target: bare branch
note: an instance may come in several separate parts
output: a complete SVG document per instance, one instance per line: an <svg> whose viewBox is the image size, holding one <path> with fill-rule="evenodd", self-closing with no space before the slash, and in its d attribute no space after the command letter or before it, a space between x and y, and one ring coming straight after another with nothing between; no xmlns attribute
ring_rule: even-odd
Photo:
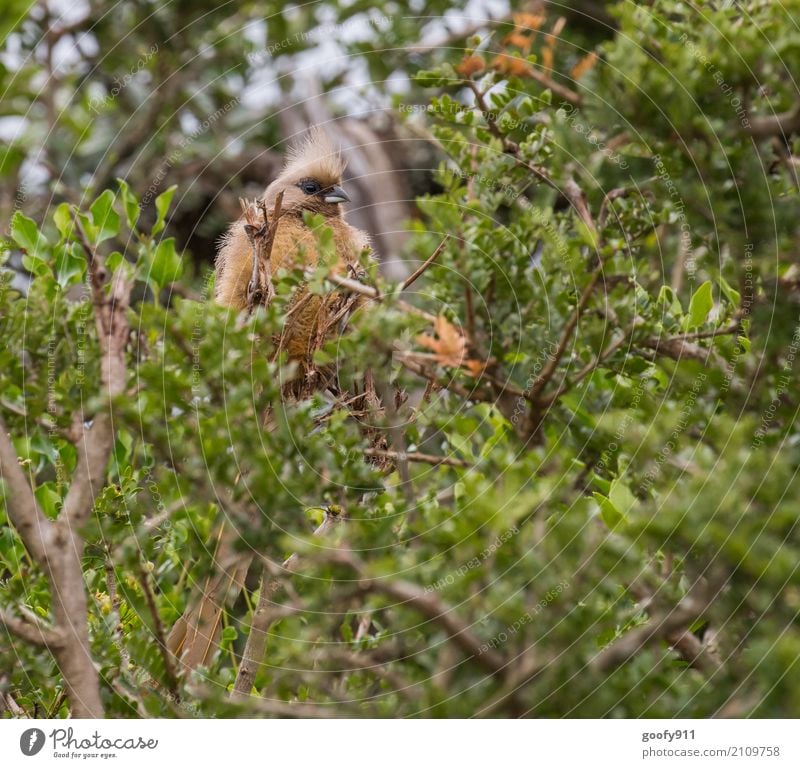
<svg viewBox="0 0 800 768"><path fill-rule="evenodd" d="M650 620L646 625L633 629L604 649L593 660L591 664L601 671L608 672L625 663L651 643L661 640L667 642L687 661L704 674L711 675L720 668L721 664L698 639L687 630L688 626L702 616L709 606L710 598L687 595L677 606L657 611L653 610L654 594L638 585L633 585L629 588L636 596L642 606L646 606L651 614Z"/></svg>
<svg viewBox="0 0 800 768"><path fill-rule="evenodd" d="M250 630L232 693L231 698L238 698L250 695L258 669L264 657L268 632L270 627L278 617L274 610L274 598L281 588L281 582L266 570L261 579L259 599L252 615ZM313 536L324 536L339 519L338 515L326 512L324 520L314 532ZM283 569L289 574L299 566L299 558L295 552L283 562Z"/></svg>
<svg viewBox="0 0 800 768"><path fill-rule="evenodd" d="M256 206L242 202L246 222L244 230L253 251L253 263L252 274L247 293L247 302L250 312L258 304L269 305L275 295L272 279L271 255L278 226L282 213L283 190L277 196L271 216L268 215L264 201L260 201ZM254 208L258 208L262 216L262 223L256 226Z"/></svg>
<svg viewBox="0 0 800 768"><path fill-rule="evenodd" d="M11 693L2 691L8 684L8 678L4 675L0 680L0 715L6 712L10 713L13 718L26 718L28 716L24 709L17 703Z"/></svg>
<svg viewBox="0 0 800 768"><path fill-rule="evenodd" d="M447 456L440 456L414 452L404 454L406 461L429 464L434 466L443 465L456 467L467 468L473 466L469 462L451 457ZM379 449L369 448L364 451L365 456L371 456L387 458L395 460L399 459L399 454L395 451L383 450Z"/></svg>
<svg viewBox="0 0 800 768"><path fill-rule="evenodd" d="M429 258L401 284L401 290L405 290L411 286L431 265L444 249L449 239L450 235L445 235L444 239L440 243Z"/></svg>
<svg viewBox="0 0 800 768"><path fill-rule="evenodd" d="M760 117L751 118L749 127L745 129L753 138L760 139L776 136L786 138L800 130L800 101L794 107L786 112Z"/></svg>
<svg viewBox="0 0 800 768"><path fill-rule="evenodd" d="M333 560L349 567L361 577L361 585L364 589L382 594L401 603L408 604L432 622L441 627L459 648L475 662L493 674L501 674L507 663L502 655L482 644L479 639L472 634L470 627L457 616L454 608L446 604L433 594L417 586L405 581L388 578L374 578L369 576L361 563L349 553L340 549L330 556Z"/></svg>
<svg viewBox="0 0 800 768"><path fill-rule="evenodd" d="M53 649L63 644L63 638L55 631L19 618L12 615L0 608L0 625L3 625L8 631L29 643L43 647Z"/></svg>
<svg viewBox="0 0 800 768"><path fill-rule="evenodd" d="M157 644L164 663L166 680L171 697L176 701L180 701L180 693L172 655L167 646L164 630L148 575L141 563L139 563L139 582L142 587L147 605L153 621L154 630Z"/></svg>
<svg viewBox="0 0 800 768"><path fill-rule="evenodd" d="M96 325L101 355L101 391L111 399L124 393L127 380L125 350L129 336L128 311L132 282L125 277L123 268L116 272L109 292L105 290L106 268L90 244L77 214L74 218L76 232L87 258ZM107 465L112 451L114 438L111 410L104 410L96 416L90 430L84 430L77 445L78 455L76 469L65 500L63 514L74 524L80 526L89 518L96 497L104 484Z"/></svg>
<svg viewBox="0 0 800 768"><path fill-rule="evenodd" d="M53 532L52 522L46 518L39 507L29 483L20 464L19 459L9 436L4 419L0 415L0 476L5 482L9 491L6 495L6 504L10 521L19 534L24 544L33 557L40 563L46 560L47 548Z"/></svg>

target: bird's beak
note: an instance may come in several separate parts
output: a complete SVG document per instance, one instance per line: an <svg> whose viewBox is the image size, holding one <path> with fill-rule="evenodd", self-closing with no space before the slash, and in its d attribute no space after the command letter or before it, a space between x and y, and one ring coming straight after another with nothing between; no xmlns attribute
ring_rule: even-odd
<svg viewBox="0 0 800 768"><path fill-rule="evenodd" d="M334 186L325 193L324 200L327 203L336 203L349 202L350 199L346 192L339 186Z"/></svg>

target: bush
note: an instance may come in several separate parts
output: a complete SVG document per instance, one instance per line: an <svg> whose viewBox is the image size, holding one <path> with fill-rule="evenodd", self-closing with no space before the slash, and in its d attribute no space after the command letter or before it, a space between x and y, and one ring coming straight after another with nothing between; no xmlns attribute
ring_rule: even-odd
<svg viewBox="0 0 800 768"><path fill-rule="evenodd" d="M4 257L20 252L33 278L26 295L11 288L10 272L0 281L0 450L4 487L0 606L9 635L0 648L3 687L24 712L47 716L277 715L626 717L799 716L800 694L790 684L800 653L797 524L798 245L796 168L797 96L791 79L800 51L783 22L799 3L688 6L659 0L616 7L618 31L592 54L558 50L575 82L542 73L529 57L548 48L529 33L545 21L519 17L482 48L436 50L410 87L426 105L422 118L442 151L435 192L421 197L408 254L421 262L446 242L414 287L403 293L373 273L381 298L355 315L348 332L325 347L316 363L337 366L343 381L359 381L371 370L386 412L357 415L322 393L292 402L281 394L292 367L268 354L301 279L319 293L339 290L323 266L313 275L282 275L270 306L240 317L208 300L214 278L195 274L167 231L173 188L156 199L153 221L139 221L140 201L123 181L85 207L60 204L41 224L15 212ZM167 634L221 560L216 541L222 525L239 531L235 550L262 555L274 575L260 582L255 571L229 613L210 664L188 671L167 650ZM245 697L231 695L260 598L268 611L266 654Z"/></svg>

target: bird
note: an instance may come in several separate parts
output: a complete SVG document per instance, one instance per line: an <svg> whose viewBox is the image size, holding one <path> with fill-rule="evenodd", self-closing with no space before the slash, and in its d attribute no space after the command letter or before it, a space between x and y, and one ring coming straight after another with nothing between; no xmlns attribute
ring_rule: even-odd
<svg viewBox="0 0 800 768"><path fill-rule="evenodd" d="M341 153L333 147L326 134L321 129L312 129L305 138L290 148L282 172L266 188L262 200L264 211L273 211L279 196L281 200L280 212L270 257L272 275L281 269L316 268L319 263L318 233L306 224L304 214L321 214L324 223L332 232L336 260L330 271L339 274L350 272L354 275L363 273L362 260L371 258L372 250L369 235L345 222L341 206L350 200L341 183L345 167ZM248 291L253 271L253 247L246 231L247 219L242 217L232 225L223 237L216 261L216 298L219 303L238 309L244 309L248 303ZM294 297L295 306L302 302L295 312L289 312L290 319L283 331L281 346L287 352L289 360L311 364L311 358L323 339L318 332L332 303L319 296L309 296L306 290L299 290Z"/></svg>
<svg viewBox="0 0 800 768"><path fill-rule="evenodd" d="M332 232L335 257L330 267L331 273L364 276L363 261L374 258L369 235L345 222L341 206L350 200L343 187L344 159L323 131L314 128L289 149L282 172L266 187L260 205L266 215L274 211L280 199L280 208L269 257L272 275L279 275L281 269L316 268L321 258L317 233L307 225L305 214L320 214ZM242 589L253 558L252 554L238 551L235 532L223 526L218 529L214 555L217 573L207 578L201 595L176 621L167 639L167 646L177 660L188 670L208 664L218 646L225 606L233 603ZM362 302L364 297L338 292L325 296L312 293L302 284L295 292L280 336L279 350L285 351L290 361L299 364L304 382L313 379L301 392L305 394L330 384L330 377L322 377L313 363L314 352L332 335L343 330L340 321L348 309L351 314ZM244 215L231 225L221 239L215 266L215 298L218 303L239 310L245 310L250 302L254 267L254 245L247 232L248 216ZM301 389L285 390L296 398Z"/></svg>

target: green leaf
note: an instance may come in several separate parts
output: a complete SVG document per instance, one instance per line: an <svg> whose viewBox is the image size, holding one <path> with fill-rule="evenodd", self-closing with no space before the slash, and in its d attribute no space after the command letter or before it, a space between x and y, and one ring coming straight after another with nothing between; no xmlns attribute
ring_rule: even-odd
<svg viewBox="0 0 800 768"><path fill-rule="evenodd" d="M430 88L445 85L448 83L448 79L440 70L421 70L414 74L413 79L417 84L424 88Z"/></svg>
<svg viewBox="0 0 800 768"><path fill-rule="evenodd" d="M178 279L182 273L182 264L181 259L175 248L175 238L168 238L159 243L154 254L150 270L149 277L161 288L170 283Z"/></svg>
<svg viewBox="0 0 800 768"><path fill-rule="evenodd" d="M79 211L74 206L72 209L76 216L87 237L90 242L97 242L98 230L87 215Z"/></svg>
<svg viewBox="0 0 800 768"><path fill-rule="evenodd" d="M629 489L618 477L611 482L608 496L594 491L593 496L599 505L601 516L608 528L612 529L621 523L625 522L630 511L636 503L636 499Z"/></svg>
<svg viewBox="0 0 800 768"><path fill-rule="evenodd" d="M618 478L612 481L609 495L609 499L625 518L636 503L636 498L626 485Z"/></svg>
<svg viewBox="0 0 800 768"><path fill-rule="evenodd" d="M741 299L741 294L737 291L720 275L719 281L722 291L728 300L734 307L738 307Z"/></svg>
<svg viewBox="0 0 800 768"><path fill-rule="evenodd" d="M152 230L153 235L157 234L165 227L165 218L178 185L173 185L155 199L155 203L157 214L157 218Z"/></svg>
<svg viewBox="0 0 800 768"><path fill-rule="evenodd" d="M122 179L117 178L119 186L121 199L128 225L132 230L135 225L140 213L140 208L136 198L131 191L129 185Z"/></svg>
<svg viewBox="0 0 800 768"><path fill-rule="evenodd" d="M90 207L93 222L99 232L94 242L99 243L104 241L119 234L120 226L120 217L113 208L114 199L114 195L110 190L106 190L100 196Z"/></svg>
<svg viewBox="0 0 800 768"><path fill-rule="evenodd" d="M576 229L581 239L590 249L594 250L597 248L598 238L596 231L591 228L581 219L576 214Z"/></svg>
<svg viewBox="0 0 800 768"><path fill-rule="evenodd" d="M44 513L48 518L53 519L57 516L61 501L61 496L53 487L53 483L46 483L41 485L35 490L34 494L38 502Z"/></svg>
<svg viewBox="0 0 800 768"><path fill-rule="evenodd" d="M666 308L672 315L679 316L683 314L683 308L677 295L671 287L665 285L661 287L657 298L657 302Z"/></svg>
<svg viewBox="0 0 800 768"><path fill-rule="evenodd" d="M623 517L609 498L595 491L592 495L599 505L601 517L608 528L612 529L622 521Z"/></svg>
<svg viewBox="0 0 800 768"><path fill-rule="evenodd" d="M39 230L35 222L17 210L12 217L11 228L11 235L14 241L32 257L40 259L44 257L42 253L47 244L47 240Z"/></svg>
<svg viewBox="0 0 800 768"><path fill-rule="evenodd" d="M65 243L56 247L55 252L55 275L58 283L63 289L72 284L76 284L82 280L86 267L86 260L80 247L75 243Z"/></svg>
<svg viewBox="0 0 800 768"><path fill-rule="evenodd" d="M702 325L706 319L713 306L712 286L710 281L705 281L695 292L691 299L689 306L688 319L688 327L694 327Z"/></svg>
<svg viewBox="0 0 800 768"><path fill-rule="evenodd" d="M56 209L53 215L53 220L62 238L68 238L73 229L74 225L71 210L69 204L65 203L61 203Z"/></svg>

